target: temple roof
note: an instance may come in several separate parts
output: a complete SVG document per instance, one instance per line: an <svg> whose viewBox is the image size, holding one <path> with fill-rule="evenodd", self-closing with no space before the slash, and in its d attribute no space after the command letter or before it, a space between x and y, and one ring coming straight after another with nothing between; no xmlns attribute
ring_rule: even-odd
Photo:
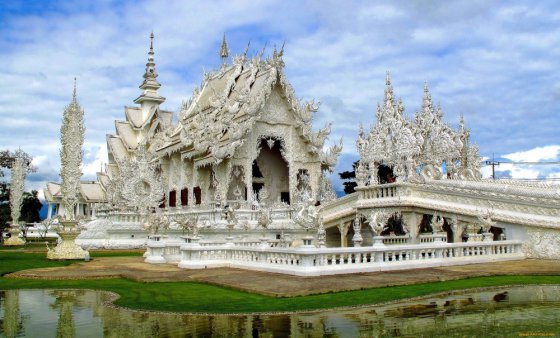
<svg viewBox="0 0 560 338"><path fill-rule="evenodd" d="M106 199L105 191L99 182L86 181L82 181L80 184L80 196L81 202L91 203L96 202L104 202ZM62 196L61 193L61 185L57 183L48 182L46 187L43 191L47 202L55 202L60 200Z"/></svg>
<svg viewBox="0 0 560 338"><path fill-rule="evenodd" d="M260 120L265 105L274 89L278 88L282 97L287 103L289 111L293 113L296 128L308 146L309 152L319 153L330 130L329 125L318 132L311 131L312 116L317 110L317 105L313 102L301 104L296 98L293 89L286 79L283 69L282 51L275 50L271 58L261 59L260 55L247 60L245 55L235 57L232 65L226 66L211 74L205 74L205 78L200 88L195 89L192 97L181 109L178 128L173 131L158 151L167 152L181 150L185 158L201 157L218 163L224 159L233 155L236 149L243 144L245 135L250 131L256 121Z"/></svg>

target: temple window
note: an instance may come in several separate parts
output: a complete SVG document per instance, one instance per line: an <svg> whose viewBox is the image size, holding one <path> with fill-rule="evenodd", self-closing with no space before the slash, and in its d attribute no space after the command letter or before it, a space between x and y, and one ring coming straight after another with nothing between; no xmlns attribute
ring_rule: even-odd
<svg viewBox="0 0 560 338"><path fill-rule="evenodd" d="M185 206L188 205L188 188L183 188L180 192L181 205Z"/></svg>
<svg viewBox="0 0 560 338"><path fill-rule="evenodd" d="M173 190L169 192L169 206L172 207L176 207L176 190Z"/></svg>

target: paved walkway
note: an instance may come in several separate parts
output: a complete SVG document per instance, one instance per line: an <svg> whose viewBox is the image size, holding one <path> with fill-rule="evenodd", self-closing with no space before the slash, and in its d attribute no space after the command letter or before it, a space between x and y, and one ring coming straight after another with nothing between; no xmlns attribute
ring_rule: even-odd
<svg viewBox="0 0 560 338"><path fill-rule="evenodd" d="M300 277L288 275L224 268L197 270L189 270L179 269L176 265L162 264L158 265L144 263L142 257L109 257L97 258L87 263L83 262L64 267L34 269L19 271L7 276L16 278L61 279L124 278L145 282L176 281L198 281L251 292L275 296L294 296L378 287L451 280L479 276L504 275L560 275L560 261L552 260L538 260L528 259L524 260L422 269L329 276L311 277Z"/></svg>

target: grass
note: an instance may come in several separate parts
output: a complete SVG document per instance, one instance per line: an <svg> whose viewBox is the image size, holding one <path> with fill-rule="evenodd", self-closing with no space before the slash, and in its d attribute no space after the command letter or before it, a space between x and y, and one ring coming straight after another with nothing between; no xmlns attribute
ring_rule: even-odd
<svg viewBox="0 0 560 338"><path fill-rule="evenodd" d="M168 282L144 283L125 279L61 280L54 281L46 280L18 279L0 278L0 290L13 289L58 288L94 289L114 292L122 296L116 301L117 305L137 309L179 312L202 312L225 313L291 311L321 309L348 306L367 305L408 298L428 295L433 293L482 287L510 285L549 284L560 284L560 276L504 276L480 277L441 282L367 289L288 298L278 298L256 294L196 282ZM0 274L28 268L69 265L71 262L46 261L44 254L12 252L0 252Z"/></svg>

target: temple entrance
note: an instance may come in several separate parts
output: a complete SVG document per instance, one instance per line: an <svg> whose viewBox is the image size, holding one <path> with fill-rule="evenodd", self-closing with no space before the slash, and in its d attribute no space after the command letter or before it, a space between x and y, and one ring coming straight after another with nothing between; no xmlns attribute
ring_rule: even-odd
<svg viewBox="0 0 560 338"><path fill-rule="evenodd" d="M266 203L274 203L283 200L289 202L290 198L289 193L289 174L288 165L281 154L281 147L280 142L272 138L262 139L260 145L260 152L253 164L252 177L253 190L256 195L266 187L267 194ZM258 199L263 199L260 195Z"/></svg>
<svg viewBox="0 0 560 338"><path fill-rule="evenodd" d="M449 243L453 243L454 241L453 231L446 218L444 218L444 222L443 229L445 231L447 235L447 242Z"/></svg>
<svg viewBox="0 0 560 338"><path fill-rule="evenodd" d="M406 233L404 231L402 224L402 218L403 217L398 214L393 214L388 220L387 222L386 229L381 232L382 237L383 236L394 235L400 236L401 235L405 235Z"/></svg>
<svg viewBox="0 0 560 338"><path fill-rule="evenodd" d="M493 234L493 239L494 241L505 240L505 232L503 228L497 227L492 226L491 228L490 226L489 232Z"/></svg>
<svg viewBox="0 0 560 338"><path fill-rule="evenodd" d="M423 214L419 229L419 234L423 234L432 233L432 228L430 224L431 223L432 215Z"/></svg>

